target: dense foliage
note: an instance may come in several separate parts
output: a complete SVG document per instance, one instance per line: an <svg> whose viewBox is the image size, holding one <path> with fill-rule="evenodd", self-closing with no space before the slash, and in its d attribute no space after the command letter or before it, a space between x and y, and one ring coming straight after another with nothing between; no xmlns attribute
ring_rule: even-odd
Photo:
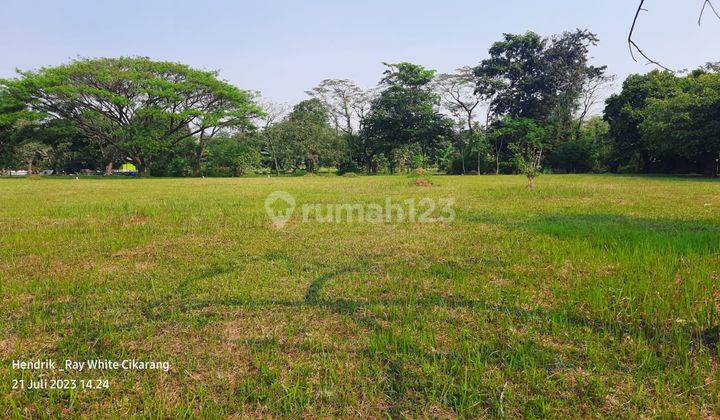
<svg viewBox="0 0 720 420"><path fill-rule="evenodd" d="M67 65L40 69L35 72L22 72L19 79L3 81L9 99L26 104L22 112L34 112L33 120L44 126L59 120L66 121L96 149L104 166L112 168L113 163L131 161L140 171L149 172L154 164L165 159L182 147L185 139L194 138L194 165L198 168L205 152L207 140L225 126L245 130L252 128L251 119L263 112L252 102L250 94L218 79L216 73L197 70L181 64L154 61L144 58L119 58L115 59L77 60Z"/></svg>
<svg viewBox="0 0 720 420"><path fill-rule="evenodd" d="M629 172L659 172L700 173L710 176L717 176L720 153L720 74L713 65L696 71L684 77L678 77L669 72L654 71L644 75L633 75L626 80L620 93L608 98L605 116L610 128L611 154L609 161L611 169Z"/></svg>
<svg viewBox="0 0 720 420"><path fill-rule="evenodd" d="M367 139L368 146L365 150L364 162L368 171L377 170L378 157L385 158L390 173L407 166L407 149L412 147L414 156L423 161L437 161L443 146L452 136L452 121L442 115L438 110L439 96L432 90L431 85L435 72L411 63L390 64L380 84L385 88L372 103L362 135Z"/></svg>
<svg viewBox="0 0 720 420"><path fill-rule="evenodd" d="M256 173L290 174L331 170L339 172L408 172L423 166L454 174L525 173L531 182L541 172L581 173L592 172L695 173L717 177L720 152L720 75L717 64L681 76L661 71L627 77L620 91L607 100L603 117L592 116L593 107L611 80L604 66L590 65L590 51L599 41L591 32L580 30L546 38L534 33L506 34L489 49L489 56L474 67L464 67L449 75L411 63L386 64L387 68L377 87L366 91L347 79L326 79L306 93L311 97L291 107L262 100L259 96L218 79L217 73L192 69L186 65L140 58L79 59L65 65L20 73L16 79L0 80L0 171L25 169L31 172L48 169L58 173L93 172L111 174L113 169L131 162L140 174L163 176L238 176Z"/></svg>

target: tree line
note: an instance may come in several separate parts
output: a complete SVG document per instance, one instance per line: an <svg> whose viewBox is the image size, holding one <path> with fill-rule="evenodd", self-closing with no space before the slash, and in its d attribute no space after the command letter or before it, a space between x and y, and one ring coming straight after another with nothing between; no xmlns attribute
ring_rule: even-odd
<svg viewBox="0 0 720 420"><path fill-rule="evenodd" d="M329 168L340 173L396 173L422 168L436 168L449 174L524 173L531 179L541 172L579 173L586 172L698 173L717 177L720 149L720 68L713 64L680 76L663 70L627 77L620 91L607 99L603 117L591 114L614 80L605 67L590 64L590 50L599 42L595 34L583 29L548 37L536 33L506 34L489 48L488 59L446 75L413 63L388 63L376 88L363 89L351 80L327 79L307 91L308 98L292 107L263 99L257 92L237 88L210 71L198 70L182 64L156 61L141 57L79 59L63 65L22 72L15 78L0 80L0 168L52 169L57 173L76 173L86 169L109 174L120 165L131 162L141 174L160 176L238 176L255 173L301 174Z"/></svg>

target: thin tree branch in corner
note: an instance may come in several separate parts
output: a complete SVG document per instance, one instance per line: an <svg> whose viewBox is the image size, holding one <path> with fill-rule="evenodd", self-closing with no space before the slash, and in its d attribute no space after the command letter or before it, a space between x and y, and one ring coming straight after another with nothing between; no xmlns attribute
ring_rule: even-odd
<svg viewBox="0 0 720 420"><path fill-rule="evenodd" d="M706 9L707 8L709 7L718 19L720 19L720 14L712 2L712 0L705 0L698 19L698 25L702 25L702 19Z"/></svg>
<svg viewBox="0 0 720 420"><path fill-rule="evenodd" d="M648 61L648 64L653 64L663 69L674 73L674 71L668 68L657 61L650 58L638 45L633 39L639 18L641 12L648 10L644 8L645 0L640 0L627 40L631 56L634 61L638 61L635 55L636 52ZM715 7L712 0L704 0L703 5L698 20L698 25L702 25L702 19L705 13L706 9L710 9L719 20L720 18L720 12Z"/></svg>
<svg viewBox="0 0 720 420"><path fill-rule="evenodd" d="M652 59L648 56L645 53L635 42L633 38L640 14L642 12L648 10L643 8L645 0L641 0L638 7L634 17L632 25L628 37L628 45L630 50L631 56L634 61L638 61L635 55L635 51L648 61L648 64L653 64L664 69L668 71L673 72L674 71L666 67L660 63Z"/></svg>

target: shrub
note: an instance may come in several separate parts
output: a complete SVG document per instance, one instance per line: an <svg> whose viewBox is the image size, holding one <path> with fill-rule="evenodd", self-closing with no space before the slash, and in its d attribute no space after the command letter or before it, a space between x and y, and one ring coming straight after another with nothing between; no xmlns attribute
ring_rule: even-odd
<svg viewBox="0 0 720 420"><path fill-rule="evenodd" d="M363 172L361 168L354 162L347 162L338 166L337 170L337 174L340 175L344 175L349 173L353 173L357 174Z"/></svg>

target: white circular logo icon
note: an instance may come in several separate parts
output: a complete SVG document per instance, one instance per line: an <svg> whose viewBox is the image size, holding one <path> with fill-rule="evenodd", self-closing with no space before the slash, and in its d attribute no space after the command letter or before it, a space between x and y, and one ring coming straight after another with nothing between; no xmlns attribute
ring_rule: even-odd
<svg viewBox="0 0 720 420"><path fill-rule="evenodd" d="M268 195L265 201L265 208L268 216L275 227L279 229L285 226L294 212L296 205L295 198L290 194L284 191L275 191Z"/></svg>

